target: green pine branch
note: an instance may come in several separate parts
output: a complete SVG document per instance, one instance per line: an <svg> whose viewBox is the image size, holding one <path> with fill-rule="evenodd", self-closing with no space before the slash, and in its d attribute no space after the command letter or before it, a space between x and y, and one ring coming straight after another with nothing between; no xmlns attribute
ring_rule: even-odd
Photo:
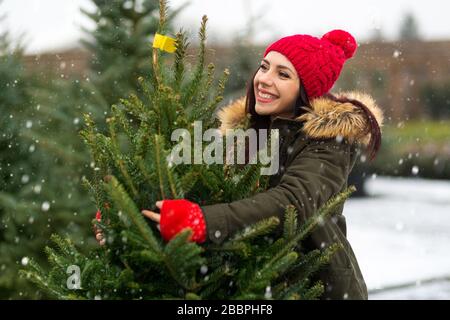
<svg viewBox="0 0 450 320"><path fill-rule="evenodd" d="M159 241L157 240L152 231L148 226L145 221L142 215L131 198L127 194L122 186L117 179L113 176L109 176L107 180L110 180L105 183L105 187L109 195L113 201L117 209L121 212L127 215L134 227L145 240L149 248L156 253L161 253L162 251Z"/></svg>

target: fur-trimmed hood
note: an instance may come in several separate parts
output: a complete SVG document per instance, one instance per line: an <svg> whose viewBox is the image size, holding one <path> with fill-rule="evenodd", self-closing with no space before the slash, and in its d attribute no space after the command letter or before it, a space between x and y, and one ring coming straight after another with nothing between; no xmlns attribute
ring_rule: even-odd
<svg viewBox="0 0 450 320"><path fill-rule="evenodd" d="M341 102L329 97L324 96L310 100L311 108L303 107L307 111L293 120L303 122L302 130L308 136L315 139L335 138L339 136L351 142L357 142L367 145L370 140L370 132L367 130L369 125L367 117L361 108L351 102ZM248 128L250 116L245 109L245 97L242 97L219 110L217 115L221 123L220 130L223 135L227 129L244 129ZM344 98L358 101L365 105L370 111L381 129L384 119L382 110L378 107L373 98L367 94L355 91L343 92L335 96L338 100Z"/></svg>

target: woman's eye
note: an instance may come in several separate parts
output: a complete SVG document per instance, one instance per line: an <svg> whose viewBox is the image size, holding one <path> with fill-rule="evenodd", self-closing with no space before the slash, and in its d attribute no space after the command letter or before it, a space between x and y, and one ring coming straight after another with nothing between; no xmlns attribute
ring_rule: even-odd
<svg viewBox="0 0 450 320"><path fill-rule="evenodd" d="M289 75L287 73L281 72L280 71L280 76L287 78L289 78Z"/></svg>
<svg viewBox="0 0 450 320"><path fill-rule="evenodd" d="M266 65L260 65L260 68L264 70L267 70L268 69Z"/></svg>

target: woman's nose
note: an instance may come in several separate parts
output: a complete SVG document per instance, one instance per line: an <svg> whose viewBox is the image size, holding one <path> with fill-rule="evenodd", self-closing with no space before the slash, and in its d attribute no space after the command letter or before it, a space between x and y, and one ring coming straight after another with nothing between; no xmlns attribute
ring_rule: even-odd
<svg viewBox="0 0 450 320"><path fill-rule="evenodd" d="M264 85L268 87L272 86L273 84L273 76L270 71L265 73L261 74L259 78L259 82Z"/></svg>

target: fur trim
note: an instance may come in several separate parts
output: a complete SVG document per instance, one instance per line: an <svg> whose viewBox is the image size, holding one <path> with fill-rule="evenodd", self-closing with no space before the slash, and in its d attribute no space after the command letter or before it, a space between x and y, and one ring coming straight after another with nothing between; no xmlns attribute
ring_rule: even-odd
<svg viewBox="0 0 450 320"><path fill-rule="evenodd" d="M217 115L221 123L221 125L219 129L222 135L225 135L227 129L240 129L238 128L246 129L249 124L250 114L246 113L245 106L246 98L245 96L236 100L218 111Z"/></svg>
<svg viewBox="0 0 450 320"><path fill-rule="evenodd" d="M306 135L312 138L317 139L335 138L339 136L351 142L359 142L365 145L369 144L370 136L368 132L368 122L366 117L362 110L357 106L349 102L337 102L324 96L311 100L311 108L307 107L304 108L307 112L294 119L298 121L304 122L302 129ZM242 97L221 109L218 113L218 117L221 122L220 131L224 134L227 129L247 128L249 123L249 114L246 113L245 106L245 97ZM360 101L371 111L381 129L384 119L382 110L377 105L372 97L367 94L355 91L337 93L336 98L345 97L349 99Z"/></svg>

